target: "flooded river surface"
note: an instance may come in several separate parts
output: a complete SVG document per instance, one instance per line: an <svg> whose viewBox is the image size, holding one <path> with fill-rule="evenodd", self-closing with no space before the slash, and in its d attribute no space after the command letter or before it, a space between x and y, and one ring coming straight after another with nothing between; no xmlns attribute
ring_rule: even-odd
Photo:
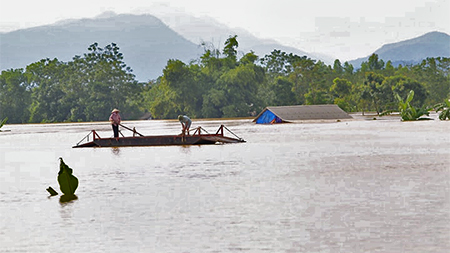
<svg viewBox="0 0 450 253"><path fill-rule="evenodd" d="M17 125L6 125L1 129L12 131L0 133L0 252L203 252L448 252L450 245L450 122L434 121L401 122L397 119L298 123L274 125L256 125L248 119L218 121L194 120L192 127L200 126L213 133L223 123L247 143L217 145L72 149L73 145L95 128L102 137L109 137L113 134L107 122L91 123ZM45 188L51 186L60 193L57 177L59 169L59 157L63 158L79 181L76 200L61 204L60 195L51 198ZM178 134L182 128L177 121L134 121L124 123L145 135Z"/></svg>

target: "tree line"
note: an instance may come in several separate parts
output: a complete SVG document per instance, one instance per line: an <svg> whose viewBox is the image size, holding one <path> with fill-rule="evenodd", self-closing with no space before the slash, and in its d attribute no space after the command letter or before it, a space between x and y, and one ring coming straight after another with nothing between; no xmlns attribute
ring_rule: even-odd
<svg viewBox="0 0 450 253"><path fill-rule="evenodd" d="M0 119L7 117L9 123L67 122L106 120L113 108L120 108L123 119L137 119L147 112L151 113L153 118L164 119L176 118L180 114L186 114L194 118L212 118L245 117L254 116L267 106L314 104L337 104L347 112L372 111L379 113L397 108L396 93L404 100L413 89L415 99L410 103L418 107L440 103L450 98L450 58L427 58L419 64L393 66L390 61L385 63L375 53L357 69L347 62L343 64L337 59L332 66L306 57L275 50L261 58L251 52L238 54L238 43L237 36L230 36L225 42L222 51L204 43L204 52L199 58L188 63L175 59L169 59L161 77L147 82L140 82L136 80L131 68L127 66L117 44L112 43L102 48L96 43L89 46L88 52L81 56L75 56L70 62L63 62L56 59L43 59L29 65L24 69L13 69L2 71L0 78Z"/></svg>

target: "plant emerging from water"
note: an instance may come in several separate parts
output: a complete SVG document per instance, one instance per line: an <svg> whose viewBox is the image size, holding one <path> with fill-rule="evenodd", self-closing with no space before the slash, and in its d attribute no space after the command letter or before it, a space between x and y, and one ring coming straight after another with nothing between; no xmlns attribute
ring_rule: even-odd
<svg viewBox="0 0 450 253"><path fill-rule="evenodd" d="M429 117L429 112L430 108L423 107L419 108L414 106L410 104L414 96L414 92L412 89L408 94L406 100L403 100L398 93L394 93L394 95L398 102L398 110L403 121L427 120L429 120L429 118L420 118L425 115ZM391 113L395 111L396 110L392 110L382 113L380 116L386 115Z"/></svg>
<svg viewBox="0 0 450 253"><path fill-rule="evenodd" d="M435 111L437 112L441 111L439 114L439 119L442 120L446 120L446 119L450 120L450 99L438 104L437 103L434 107Z"/></svg>
<svg viewBox="0 0 450 253"><path fill-rule="evenodd" d="M2 128L4 124L5 124L8 119L7 117L1 121L0 124L0 128Z"/></svg>
<svg viewBox="0 0 450 253"><path fill-rule="evenodd" d="M62 158L58 158L60 159L60 170L58 174L58 182L60 186L60 190L66 195L74 195L75 192L78 186L78 179L74 176L72 174L73 170L68 166L65 164Z"/></svg>
<svg viewBox="0 0 450 253"><path fill-rule="evenodd" d="M69 202L69 201L77 199L75 192L78 186L78 179L74 176L72 174L73 170L68 166L65 164L62 158L58 158L60 159L60 171L59 171L57 179L60 186L60 190L64 193L63 194L60 198L60 202ZM58 195L58 193L51 187L47 188L47 190L50 194L52 196Z"/></svg>

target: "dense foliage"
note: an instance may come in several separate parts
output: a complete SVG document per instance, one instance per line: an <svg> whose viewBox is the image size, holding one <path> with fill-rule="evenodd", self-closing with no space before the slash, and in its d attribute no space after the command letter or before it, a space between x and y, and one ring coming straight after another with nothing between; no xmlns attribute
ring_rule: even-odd
<svg viewBox="0 0 450 253"><path fill-rule="evenodd" d="M204 53L200 58L189 63L174 59L168 61L162 75L158 79L143 83L136 80L130 67L127 67L117 45L113 43L101 49L96 42L88 48L88 52L82 56L76 56L69 62L46 59L31 64L24 69L14 69L3 71L0 76L0 118L8 117L10 123L82 121L92 121L107 120L112 108L120 108L123 119L137 119L146 112L150 112L154 118L175 118L180 114L186 114L194 118L210 118L254 116L266 106L307 104L337 104L346 111L374 111L378 113L385 111L398 109L397 93L403 102L414 89L414 101L410 101L412 105L418 108L428 105L433 105L447 101L450 96L450 58L428 58L418 65L393 66L391 62L386 63L374 54L356 70L352 65L335 60L332 66L311 59L307 57L290 54L276 50L260 59L252 52L242 54L238 52L237 35L228 38L222 51L204 44Z"/></svg>
<svg viewBox="0 0 450 253"><path fill-rule="evenodd" d="M450 120L450 99L444 102L434 105L434 109L438 112L439 112L439 119L444 120Z"/></svg>
<svg viewBox="0 0 450 253"><path fill-rule="evenodd" d="M66 63L56 60L45 59L27 66L25 71L21 69L2 71L0 78L0 117L8 117L10 123L43 122L83 121L91 121L106 120L112 108L117 107L122 108L126 115L131 118L140 116L141 110L138 106L142 88L135 79L130 69L123 61L123 57L118 48L114 43L101 49L96 42L88 48L89 52L81 56L74 57L72 61Z"/></svg>
<svg viewBox="0 0 450 253"><path fill-rule="evenodd" d="M422 118L422 116L429 116L429 112L430 108L423 106L419 108L411 105L411 101L413 100L414 94L414 90L410 90L409 94L408 95L404 101L401 97L400 97L398 93L394 92L394 95L398 102L398 110L400 114L402 121L411 121L428 119L430 118ZM386 111L379 115L384 115L390 113L395 110L389 110L391 111Z"/></svg>

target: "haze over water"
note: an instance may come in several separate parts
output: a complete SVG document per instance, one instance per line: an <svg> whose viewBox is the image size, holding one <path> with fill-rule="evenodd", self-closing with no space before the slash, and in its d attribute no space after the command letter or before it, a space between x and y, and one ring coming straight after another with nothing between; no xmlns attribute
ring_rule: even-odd
<svg viewBox="0 0 450 253"><path fill-rule="evenodd" d="M274 125L256 125L249 120L200 121L195 119L192 127L200 126L213 133L222 123L248 143L219 145L72 149L74 145L93 129L97 129L101 137L110 137L112 132L107 122L70 124L6 125L0 135L0 252L446 252L450 245L450 201L449 197L450 173L450 122L439 121L401 122L397 119L370 121L361 120L321 123L301 123ZM45 189L50 186L61 193L56 179L59 169L58 157L62 157L79 180L78 199L68 203L59 203L59 196L49 197ZM145 135L178 134L182 128L177 121L136 121L124 123Z"/></svg>

